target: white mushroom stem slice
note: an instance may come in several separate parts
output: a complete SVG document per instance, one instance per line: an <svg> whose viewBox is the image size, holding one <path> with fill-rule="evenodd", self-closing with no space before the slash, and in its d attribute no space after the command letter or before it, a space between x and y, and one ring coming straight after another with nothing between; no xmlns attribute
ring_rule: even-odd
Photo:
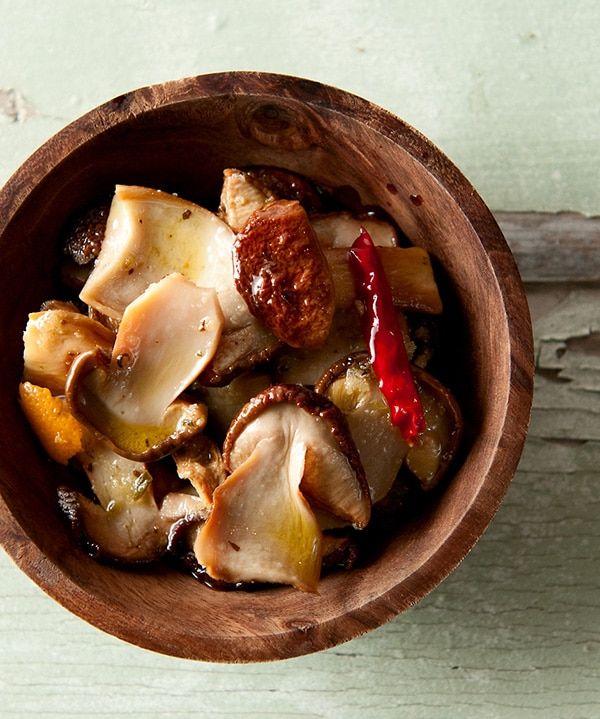
<svg viewBox="0 0 600 719"><path fill-rule="evenodd" d="M63 394L68 373L72 363L78 355L99 348L107 352L111 350L114 338L111 332L100 323L72 309L56 308L30 314L23 337L24 345L24 380L48 388L54 394Z"/></svg>
<svg viewBox="0 0 600 719"><path fill-rule="evenodd" d="M442 303L429 256L426 250L418 247L401 248L397 247L378 247L377 250L392 292L394 304L404 309L434 314L442 313ZM335 291L335 303L337 308L349 307L355 302L356 296L354 282L348 262L348 251L344 248L325 248L324 253L331 272Z"/></svg>
<svg viewBox="0 0 600 719"><path fill-rule="evenodd" d="M290 447L282 445L278 437L263 438L250 454L215 492L213 510L208 520L198 534L194 547L196 558L213 578L231 582L256 581L289 584L303 591L316 592L321 569L321 532L311 510L298 488L304 472L305 443L297 442Z"/></svg>
<svg viewBox="0 0 600 719"><path fill-rule="evenodd" d="M280 446L291 451L295 444L302 443L306 448L301 490L315 506L353 524L358 528L365 528L370 518L371 503L363 469L343 415L329 400L299 385L275 385L264 390L247 404L232 423L224 443L224 459L226 467L233 471L251 454L255 446L264 438L276 438Z"/></svg>
<svg viewBox="0 0 600 719"><path fill-rule="evenodd" d="M125 422L135 424L158 424L167 408L212 360L218 345L223 324L222 312L213 289L199 288L179 274L172 274L147 288L145 292L128 306L123 316L112 353L110 379L106 389L106 400Z"/></svg>
<svg viewBox="0 0 600 719"><path fill-rule="evenodd" d="M368 217L358 218L347 212L337 212L333 213L311 216L311 223L319 241L323 247L330 247L337 248L341 247L350 248L360 233L361 227L365 228L376 246L394 247L398 244L397 232L390 223L375 217Z"/></svg>
<svg viewBox="0 0 600 719"><path fill-rule="evenodd" d="M167 531L158 511L151 488L152 478L144 464L126 459L114 453L108 445L101 441L89 441L85 452L78 455L100 504L96 504L77 492L61 488L59 492L59 503L71 521L72 526L91 544L92 553L96 556L129 563L146 562L157 559L164 553L167 543Z"/></svg>
<svg viewBox="0 0 600 719"><path fill-rule="evenodd" d="M229 325L236 326L247 319L248 311L244 302L235 289L232 266L231 251L234 235L231 229L215 215L204 208L170 194L142 187L118 185L112 202L102 247L94 268L79 296L84 302L109 316L119 318L127 306L151 284L174 272L179 272L198 286L215 288Z"/></svg>

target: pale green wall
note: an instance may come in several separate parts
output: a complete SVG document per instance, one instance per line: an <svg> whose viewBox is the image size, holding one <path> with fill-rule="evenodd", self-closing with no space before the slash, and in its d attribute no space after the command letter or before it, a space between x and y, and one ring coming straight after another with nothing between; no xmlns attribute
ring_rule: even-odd
<svg viewBox="0 0 600 719"><path fill-rule="evenodd" d="M472 180L493 209L577 210L600 213L600 3L547 0L472 1L366 0L293 1L177 0L156 3L151 0L0 0L0 183L5 179L40 142L92 106L137 86L193 74L226 69L262 69L306 76L345 88L385 106L419 128L445 150Z"/></svg>

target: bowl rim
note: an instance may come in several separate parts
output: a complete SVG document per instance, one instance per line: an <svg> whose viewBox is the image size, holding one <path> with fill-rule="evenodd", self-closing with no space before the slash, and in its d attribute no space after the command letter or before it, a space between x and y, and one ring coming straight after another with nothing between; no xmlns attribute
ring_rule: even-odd
<svg viewBox="0 0 600 719"><path fill-rule="evenodd" d="M142 628L132 632L125 614L116 619L107 603L86 591L56 566L17 522L0 493L0 544L18 566L52 598L81 618L113 636L145 648L174 656L209 661L246 662L285 658L325 649L349 640L384 623L422 599L446 577L470 551L495 514L515 472L525 442L531 410L534 368L532 329L527 302L516 264L492 214L471 184L439 148L412 126L378 105L346 91L315 81L289 75L247 71L231 71L194 76L140 88L119 96L92 109L50 138L15 171L0 192L0 237L34 187L76 149L126 119L180 103L221 96L284 96L319 110L347 114L393 142L399 142L442 187L452 186L452 197L485 248L505 308L509 342L509 386L500 435L511 440L499 443L494 450L479 491L458 523L428 559L408 577L358 609L350 610L342 623L337 616L311 627L296 628L270 638L239 637L204 639L201 646L166 646ZM501 267L495 258L502 256Z"/></svg>

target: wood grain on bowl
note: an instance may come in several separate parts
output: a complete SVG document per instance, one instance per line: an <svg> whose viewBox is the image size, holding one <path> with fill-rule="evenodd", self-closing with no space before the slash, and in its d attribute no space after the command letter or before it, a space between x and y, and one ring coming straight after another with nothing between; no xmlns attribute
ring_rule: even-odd
<svg viewBox="0 0 600 719"><path fill-rule="evenodd" d="M531 403L533 362L529 313L514 260L490 212L465 178L425 137L381 108L339 90L305 80L268 74L232 72L187 79L134 91L88 113L46 143L14 175L0 194L0 274L4 292L0 307L5 349L0 359L6 389L0 396L0 538L8 553L43 589L72 611L107 632L149 649L186 658L235 662L279 659L315 651L343 642L385 622L432 590L461 560L481 535L500 503L516 467L524 441ZM107 196L117 182L162 188L203 204L218 195L223 168L267 163L299 172L330 188L353 187L365 204L381 205L413 243L429 250L438 269L446 303L444 379L457 395L466 423L462 454L449 481L433 494L427 507L386 542L367 565L323 577L317 596L275 587L254 592L217 592L169 568L142 568L132 571L94 562L70 542L56 505L55 490L62 477L42 455L20 413L16 399L22 364L21 334L29 311L57 291L62 229L73 213Z"/></svg>

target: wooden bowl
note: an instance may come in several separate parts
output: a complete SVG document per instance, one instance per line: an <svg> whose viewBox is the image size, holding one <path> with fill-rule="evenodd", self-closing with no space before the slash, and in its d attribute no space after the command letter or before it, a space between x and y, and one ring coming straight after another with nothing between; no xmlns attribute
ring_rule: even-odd
<svg viewBox="0 0 600 719"><path fill-rule="evenodd" d="M465 177L424 136L390 113L346 92L303 79L259 73L229 72L176 81L127 93L86 114L48 141L13 176L0 194L1 318L3 337L0 372L6 382L0 397L0 540L17 564L54 599L90 623L129 642L169 655L214 661L245 662L284 658L328 648L384 623L431 591L466 555L495 513L515 470L525 438L532 394L532 340L527 304L514 260L491 214ZM324 577L317 596L284 587L247 593L213 591L183 574L167 569L125 570L96 563L73 544L59 513L56 500L57 467L45 459L17 405L17 387L22 371L22 333L28 313L57 293L61 230L71 213L110 192L115 183L134 183L175 191L199 203L218 196L223 167L266 163L300 172L329 187L353 186L366 204L378 204L391 214L413 243L427 248L443 271L448 299L448 367L465 416L467 431L459 466L423 512L405 524L366 566Z"/></svg>

